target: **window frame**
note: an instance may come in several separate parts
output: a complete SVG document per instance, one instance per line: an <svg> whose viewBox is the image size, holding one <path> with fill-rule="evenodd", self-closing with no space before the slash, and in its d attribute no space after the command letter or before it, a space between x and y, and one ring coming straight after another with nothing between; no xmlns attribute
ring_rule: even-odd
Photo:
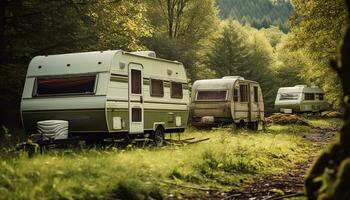
<svg viewBox="0 0 350 200"><path fill-rule="evenodd" d="M142 108L140 107L132 107L131 110L131 122L134 123L142 123L143 119L142 118ZM133 116L134 110L139 110L139 115L137 116L141 118L137 121L134 121L134 114Z"/></svg>
<svg viewBox="0 0 350 200"><path fill-rule="evenodd" d="M88 96L95 95L97 91L99 76L98 72L93 74L89 73L90 74L78 74L60 75L55 75L43 76L39 76L35 77L32 93L32 97L35 98L46 97L65 96ZM66 93L48 94L40 94L40 96L37 92L38 88L38 79L42 78L46 79L55 78L65 78L78 77L80 76L93 76L95 77L93 90L92 92L84 93Z"/></svg>
<svg viewBox="0 0 350 200"><path fill-rule="evenodd" d="M315 93L305 92L304 95L304 100L307 101L315 101L316 100L316 96ZM307 95L311 95L314 97L311 99L307 98L306 99Z"/></svg>
<svg viewBox="0 0 350 200"><path fill-rule="evenodd" d="M196 92L195 101L214 101L212 102L219 101L227 101L228 99L228 90L200 90ZM201 92L225 92L225 98L223 99L210 99L202 100L198 100L198 94Z"/></svg>
<svg viewBox="0 0 350 200"><path fill-rule="evenodd" d="M324 101L325 100L324 96L325 97L324 93L318 93L318 100L320 101ZM321 97L323 98L320 98Z"/></svg>
<svg viewBox="0 0 350 200"><path fill-rule="evenodd" d="M235 102L239 102L239 88L235 88L234 86L233 91L233 101Z"/></svg>
<svg viewBox="0 0 350 200"><path fill-rule="evenodd" d="M131 82L130 87L131 87L131 91L130 91L132 95L142 95L142 89L143 83L142 74L142 70L136 69L132 69L131 68L130 73L131 78L130 76L131 81L130 79ZM138 71L140 74L140 82L139 87L140 85L139 89L139 93L134 93L133 88L133 82L134 84L133 77L133 71Z"/></svg>
<svg viewBox="0 0 350 200"><path fill-rule="evenodd" d="M253 91L254 89L253 93L254 91L254 103L258 103L259 101L259 90L258 86L253 86Z"/></svg>
<svg viewBox="0 0 350 200"><path fill-rule="evenodd" d="M278 100L281 101L294 101L299 100L301 95L300 93L293 92L291 93L279 93L279 95Z"/></svg>
<svg viewBox="0 0 350 200"><path fill-rule="evenodd" d="M150 78L150 96L155 97L164 97L164 80L160 79L152 78ZM161 94L154 94L153 91L153 81L160 81L161 83L162 90L160 91L162 91Z"/></svg>
<svg viewBox="0 0 350 200"><path fill-rule="evenodd" d="M182 99L183 97L183 83L174 81L170 81L170 97L173 98L178 99ZM177 84L181 85L181 95L174 95L173 92L173 84Z"/></svg>
<svg viewBox="0 0 350 200"><path fill-rule="evenodd" d="M249 103L249 90L248 86L249 88L248 84L239 84L239 95L240 93L239 98L239 102L242 103ZM243 97L241 90L241 86L245 86L246 90L246 96L245 94L246 100L247 101L242 101L242 97Z"/></svg>

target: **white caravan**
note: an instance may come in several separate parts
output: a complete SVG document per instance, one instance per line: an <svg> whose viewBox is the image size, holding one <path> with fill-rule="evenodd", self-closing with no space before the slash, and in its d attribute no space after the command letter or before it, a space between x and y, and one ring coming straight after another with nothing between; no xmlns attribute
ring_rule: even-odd
<svg viewBox="0 0 350 200"><path fill-rule="evenodd" d="M192 88L191 105L190 113L192 126L209 126L231 124L241 126L249 125L247 127L257 131L259 122L264 120L264 103L261 89L258 83L250 80L246 80L242 77L236 76L228 76L221 79L211 79L195 81Z"/></svg>
<svg viewBox="0 0 350 200"><path fill-rule="evenodd" d="M328 109L329 105L324 98L324 94L323 90L316 86L309 87L305 85L297 85L293 87L285 87L279 88L276 98L275 103L275 109L277 112L288 113L311 112L320 112Z"/></svg>
<svg viewBox="0 0 350 200"><path fill-rule="evenodd" d="M183 65L179 62L156 58L154 52L127 52L120 50L90 52L43 56L38 56L32 59L28 68L21 104L21 111L23 126L28 133L37 133L37 123L46 120L61 120L68 121L69 127L69 135L82 138L101 139L108 137L131 137L142 136L146 133L156 139L161 140L166 132L183 132L187 124L189 107L189 89L185 70Z"/></svg>

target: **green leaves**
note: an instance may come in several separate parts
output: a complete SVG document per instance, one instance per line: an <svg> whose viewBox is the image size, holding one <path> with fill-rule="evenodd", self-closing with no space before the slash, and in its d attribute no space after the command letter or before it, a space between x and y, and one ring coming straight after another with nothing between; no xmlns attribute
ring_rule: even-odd
<svg viewBox="0 0 350 200"><path fill-rule="evenodd" d="M144 44L150 49L156 51L158 56L172 60L177 60L183 62L188 72L189 77L194 81L197 77L196 66L198 66L203 55L210 40L215 32L219 24L218 13L213 0L192 1L184 0L156 0L156 4L154 0L146 0L147 10L147 16L154 30L154 35L150 38L144 40Z"/></svg>
<svg viewBox="0 0 350 200"><path fill-rule="evenodd" d="M274 62L273 53L273 49L264 34L251 27L243 26L237 21L233 20L228 20L221 23L221 31L218 37L214 39L210 50L209 50L203 63L206 67L214 71L218 77L233 75L237 75L245 77L247 79L257 81L261 84L264 96L268 100L267 103L269 108L273 108L271 104L275 97L275 91L271 87L275 84L274 79L274 72L270 69Z"/></svg>
<svg viewBox="0 0 350 200"><path fill-rule="evenodd" d="M326 93L326 99L337 108L339 108L341 103L340 99L342 91L339 80L333 70L329 66L330 60L334 59L337 60L338 48L345 32L345 26L350 23L346 20L346 10L345 1L341 0L332 1L304 0L293 0L293 4L295 5L295 14L292 21L293 26L292 33L289 37L289 47L295 52L301 52L307 59L305 66L301 72L301 77L306 80L309 84L322 86Z"/></svg>
<svg viewBox="0 0 350 200"><path fill-rule="evenodd" d="M7 120L7 115L12 115L13 113L8 114L10 110L18 110L26 70L29 62L34 56L98 50L119 49L130 51L142 50L147 48L140 42L153 35L153 29L150 25L148 20L145 16L147 11L145 4L135 0L103 0L99 1L95 0L59 0L55 1L35 0L22 0L20 1L5 1L5 18L4 31L1 40L4 44L0 47L2 51L0 66L0 84L0 90L4 95L0 97L0 103L5 109L0 112L6 114L3 117Z"/></svg>
<svg viewBox="0 0 350 200"><path fill-rule="evenodd" d="M216 0L217 4L220 10L220 14L221 18L226 19L231 17L237 20L244 25L250 25L255 28L259 29L264 28L268 28L272 26L276 26L277 27L284 32L287 33L289 30L288 18L292 11L292 6L289 1L281 0L273 0L275 1L267 0Z"/></svg>

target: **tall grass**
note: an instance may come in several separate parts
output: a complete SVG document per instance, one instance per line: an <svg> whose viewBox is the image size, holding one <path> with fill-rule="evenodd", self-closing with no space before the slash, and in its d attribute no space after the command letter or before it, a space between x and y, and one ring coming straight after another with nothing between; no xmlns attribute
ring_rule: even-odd
<svg viewBox="0 0 350 200"><path fill-rule="evenodd" d="M237 133L233 133L228 129L220 129L206 132L189 129L182 137L194 137L198 139L210 137L209 141L182 147L170 146L156 149L152 148L143 149L139 148L120 149L112 148L105 150L94 149L54 151L29 159L19 153L10 158L3 158L0 162L0 199L138 199L163 199L170 193L176 193L176 187L169 187L169 184L184 185L195 187L214 187L222 189L240 185L242 181L246 182L256 175L266 175L280 172L292 166L297 161L303 160L310 147L307 141L297 134L290 134L287 129L276 130L270 128L270 132L266 133L262 132L254 133L242 130ZM304 128L297 126L296 131L304 130Z"/></svg>

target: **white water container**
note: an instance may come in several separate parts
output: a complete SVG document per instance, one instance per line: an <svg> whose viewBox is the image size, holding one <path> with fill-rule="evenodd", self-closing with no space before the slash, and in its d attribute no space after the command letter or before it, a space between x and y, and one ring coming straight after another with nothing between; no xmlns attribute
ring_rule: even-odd
<svg viewBox="0 0 350 200"><path fill-rule="evenodd" d="M44 120L46 121L41 121L37 122L37 125L38 133L42 135L43 136L43 140L52 140L52 139L56 140L67 139L68 137L68 125L69 125L68 121L60 120Z"/></svg>

